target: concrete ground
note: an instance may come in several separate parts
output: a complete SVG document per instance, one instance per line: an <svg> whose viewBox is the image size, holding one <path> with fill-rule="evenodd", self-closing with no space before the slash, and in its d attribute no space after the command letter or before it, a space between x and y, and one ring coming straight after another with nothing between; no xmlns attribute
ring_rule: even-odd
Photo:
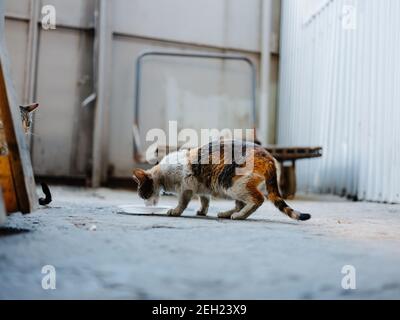
<svg viewBox="0 0 400 320"><path fill-rule="evenodd" d="M134 192L103 189L94 190L62 187L52 187L54 201L49 208L42 208L33 214L25 216L18 214L11 216L0 230L0 299L67 299L71 298L84 299L110 298L137 299L365 299L380 298L400 299L400 205L350 202L333 196L301 196L290 204L296 209L313 214L313 220L301 223L289 220L267 202L247 221L217 220L216 212L232 206L232 201L215 200L211 203L210 218L194 218L197 201L192 202L182 218L174 218L163 216L131 216L117 214L117 204L142 204ZM353 265L356 271L356 290L344 290L340 284L344 276L341 272L344 265ZM56 270L56 290L44 290L41 285L44 265L53 265ZM177 201L172 197L164 197L161 204L172 205Z"/></svg>

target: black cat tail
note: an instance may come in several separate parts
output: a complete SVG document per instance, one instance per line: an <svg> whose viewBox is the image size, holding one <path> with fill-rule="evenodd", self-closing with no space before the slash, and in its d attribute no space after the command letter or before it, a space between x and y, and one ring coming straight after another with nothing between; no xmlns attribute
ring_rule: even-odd
<svg viewBox="0 0 400 320"><path fill-rule="evenodd" d="M39 199L39 203L41 206L45 206L51 203L52 201L52 196L49 188L47 184L43 183L41 183L42 190L45 195L45 198L41 198Z"/></svg>

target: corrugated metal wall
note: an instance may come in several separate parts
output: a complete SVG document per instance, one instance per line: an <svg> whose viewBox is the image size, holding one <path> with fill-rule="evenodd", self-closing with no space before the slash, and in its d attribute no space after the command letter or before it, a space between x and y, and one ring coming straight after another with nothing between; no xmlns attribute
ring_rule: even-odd
<svg viewBox="0 0 400 320"><path fill-rule="evenodd" d="M400 80L400 0L340 0L318 1L313 16L303 10L310 0L284 0L282 5L281 54L278 143L286 145L323 145L325 154L322 159L302 162L297 166L299 188L307 191L330 192L337 194L356 196L360 199L381 202L400 203ZM348 6L355 8L356 20L350 21L347 13Z"/></svg>

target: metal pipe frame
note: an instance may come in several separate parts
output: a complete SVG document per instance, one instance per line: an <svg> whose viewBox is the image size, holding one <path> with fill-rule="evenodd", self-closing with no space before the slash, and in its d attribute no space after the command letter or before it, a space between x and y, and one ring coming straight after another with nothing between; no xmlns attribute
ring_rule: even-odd
<svg viewBox="0 0 400 320"><path fill-rule="evenodd" d="M253 128L256 128L257 93L257 74L255 64L247 57L238 55L234 55L211 53L189 53L165 51L148 51L141 54L136 61L136 78L135 89L134 112L135 119L134 120L134 124L139 131L139 116L141 87L142 65L144 58L151 56L173 57L186 58L210 59L219 60L241 61L248 64L251 70L251 80L252 102L252 108L251 110L252 114ZM138 161L142 157L138 156L141 151L139 150L139 146L134 136L134 159Z"/></svg>

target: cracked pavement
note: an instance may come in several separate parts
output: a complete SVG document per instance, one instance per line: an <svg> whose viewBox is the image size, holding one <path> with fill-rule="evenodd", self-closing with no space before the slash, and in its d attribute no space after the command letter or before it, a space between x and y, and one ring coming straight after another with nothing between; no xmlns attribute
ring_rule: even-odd
<svg viewBox="0 0 400 320"><path fill-rule="evenodd" d="M197 200L193 200L182 218L148 215L119 215L117 206L124 204L142 204L136 193L129 191L52 186L53 202L49 208L42 208L30 215L14 214L0 229L0 299L376 299L400 299L400 205L353 202L333 196L301 195L289 204L298 210L311 213L313 217L309 222L291 221L267 202L247 221L218 220L215 213L232 207L234 202L226 200L212 200L208 218L194 217L199 205ZM44 265L53 265L56 270L56 290L42 290L41 283L43 275L41 271ZM357 290L344 290L341 286L344 265L353 265L356 269ZM162 197L161 205L174 205L177 200L173 197Z"/></svg>

